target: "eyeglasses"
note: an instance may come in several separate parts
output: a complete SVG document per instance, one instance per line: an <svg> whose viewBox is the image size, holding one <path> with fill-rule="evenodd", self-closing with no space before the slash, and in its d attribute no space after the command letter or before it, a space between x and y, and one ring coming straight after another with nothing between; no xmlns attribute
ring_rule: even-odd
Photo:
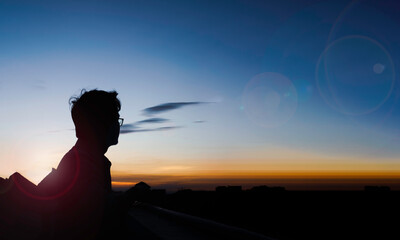
<svg viewBox="0 0 400 240"><path fill-rule="evenodd" d="M123 118L119 118L118 121L120 126L122 126L124 121L124 119Z"/></svg>

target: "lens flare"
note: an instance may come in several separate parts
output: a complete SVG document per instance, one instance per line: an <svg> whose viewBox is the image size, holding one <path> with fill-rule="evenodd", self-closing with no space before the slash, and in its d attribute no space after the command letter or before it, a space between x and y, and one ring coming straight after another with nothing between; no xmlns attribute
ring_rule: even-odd
<svg viewBox="0 0 400 240"><path fill-rule="evenodd" d="M39 200L50 200L57 199L65 195L66 194L73 188L77 181L80 173L80 159L78 151L74 148L74 151L76 163L76 167L73 179L72 180L65 188L60 189L57 193L50 195L43 195L39 194L36 192L36 188L30 183L27 184L26 180L20 175L18 174L12 175L12 178L13 182L19 191L24 194L28 197Z"/></svg>
<svg viewBox="0 0 400 240"><path fill-rule="evenodd" d="M395 73L393 61L390 55L383 46L373 39L363 36L348 36L339 39L330 44L321 55L316 67L316 79L319 92L328 105L341 113L354 116L367 114L376 110L385 103L390 96L393 90L395 82Z"/></svg>
<svg viewBox="0 0 400 240"><path fill-rule="evenodd" d="M246 114L253 122L263 127L271 128L280 126L288 121L296 111L298 102L297 92L291 81L286 77L278 73L270 72L266 72L257 75L251 79L245 88L243 96L243 107Z"/></svg>
<svg viewBox="0 0 400 240"><path fill-rule="evenodd" d="M374 73L379 74L383 73L384 69L385 71L385 66L382 64L378 63L374 65L373 68Z"/></svg>

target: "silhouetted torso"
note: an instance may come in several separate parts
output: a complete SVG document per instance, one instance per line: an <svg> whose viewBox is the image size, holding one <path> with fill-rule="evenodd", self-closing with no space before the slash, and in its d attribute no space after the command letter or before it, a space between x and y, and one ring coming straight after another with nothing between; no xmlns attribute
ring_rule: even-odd
<svg viewBox="0 0 400 240"><path fill-rule="evenodd" d="M39 194L45 197L49 198L49 203L45 210L45 223L49 229L46 232L46 237L59 239L84 238L91 238L98 235L103 235L107 227L105 227L105 220L109 218L108 207L111 196L111 181L110 170L111 162L102 154L91 151L79 142L64 156L56 170L54 170L44 179L39 183L38 188Z"/></svg>

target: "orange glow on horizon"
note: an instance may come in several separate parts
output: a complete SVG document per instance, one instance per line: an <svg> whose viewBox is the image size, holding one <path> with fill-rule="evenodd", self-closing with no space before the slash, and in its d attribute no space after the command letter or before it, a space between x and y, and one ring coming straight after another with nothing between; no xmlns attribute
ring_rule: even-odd
<svg viewBox="0 0 400 240"><path fill-rule="evenodd" d="M400 190L400 171L327 171L277 171L263 172L219 172L207 173L205 172L191 175L177 174L172 175L152 174L127 174L115 173L113 176L113 188L127 188L141 181L147 182L150 186L163 187L187 188L209 190L213 190L216 186L223 185L240 185L245 188L249 188L260 185L275 186L281 186L285 187L289 190L362 190L364 186L371 185L385 185L389 186L394 190Z"/></svg>

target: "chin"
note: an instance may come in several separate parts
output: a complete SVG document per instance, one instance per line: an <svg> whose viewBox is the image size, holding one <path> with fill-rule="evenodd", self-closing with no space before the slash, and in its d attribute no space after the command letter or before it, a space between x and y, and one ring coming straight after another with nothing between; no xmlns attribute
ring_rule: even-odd
<svg viewBox="0 0 400 240"><path fill-rule="evenodd" d="M108 146L111 146L119 144L118 143L118 139L117 139L113 141L109 141L108 144Z"/></svg>

